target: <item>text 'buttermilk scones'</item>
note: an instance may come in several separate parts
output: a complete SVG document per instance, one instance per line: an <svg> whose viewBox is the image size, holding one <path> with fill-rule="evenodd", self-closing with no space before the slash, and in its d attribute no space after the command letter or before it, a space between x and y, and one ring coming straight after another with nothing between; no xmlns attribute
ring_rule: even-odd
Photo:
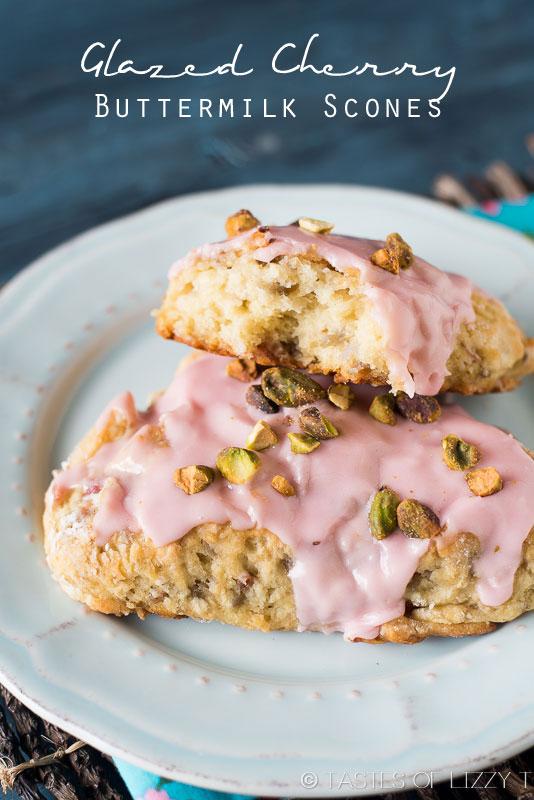
<svg viewBox="0 0 534 800"><path fill-rule="evenodd" d="M486 632L534 607L534 462L512 435L476 421L458 406L441 407L435 397L377 394L368 388L337 384L283 367L260 370L251 360L232 361L204 354L182 366L170 387L144 412L137 411L129 392L112 402L54 479L46 495L45 544L49 568L69 596L105 613L186 616L263 630L301 630L342 631L348 640L415 642L430 636L459 636Z"/></svg>
<svg viewBox="0 0 534 800"><path fill-rule="evenodd" d="M192 251L171 268L168 292L157 316L157 330L163 337L177 339L192 346L225 355L249 357L264 365L282 365L335 376L336 380L391 385L395 391L432 395L444 390L472 394L513 389L534 367L534 348L500 302L474 287L467 278L443 272L415 256L399 234L390 234L384 242L331 234L332 224L306 218L286 227L263 226L246 210L227 219L228 240L206 245Z"/></svg>

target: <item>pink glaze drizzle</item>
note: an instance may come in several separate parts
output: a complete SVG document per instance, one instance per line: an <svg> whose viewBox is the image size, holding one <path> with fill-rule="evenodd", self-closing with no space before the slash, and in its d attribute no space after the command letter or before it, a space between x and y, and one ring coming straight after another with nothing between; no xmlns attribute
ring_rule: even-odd
<svg viewBox="0 0 534 800"><path fill-rule="evenodd" d="M454 347L454 340L462 322L472 322L474 318L471 297L473 286L469 279L442 271L416 257L411 267L396 276L372 264L370 257L373 252L383 246L383 242L347 236L311 234L296 226L270 227L265 230L265 245L254 250L254 258L261 262L269 262L280 256L303 255L311 249L339 272L359 270L362 291L372 303L373 314L384 335L384 350L389 368L389 381L394 388L413 393L432 395L439 391L447 374L447 361ZM192 251L171 268L170 277L197 259L216 259L221 253L241 249L259 230L255 229L240 236L221 242L204 245Z"/></svg>
<svg viewBox="0 0 534 800"><path fill-rule="evenodd" d="M97 498L98 508L95 520L97 543L102 546L117 529L141 530L159 546L178 540L196 525L206 522L231 523L237 530L263 526L276 533L294 552L292 579L299 622L302 629L342 630L347 637L375 637L380 624L403 614L403 594L429 542L408 538L398 531L379 543L368 529L368 504L379 486L388 485L404 497L413 497L433 508L447 528L441 542L463 530L477 534L482 548L476 567L480 600L490 606L502 604L512 593L514 575L521 558L522 545L534 520L534 463L511 435L473 419L457 405L444 407L441 419L431 425L417 425L401 418L395 428L381 424L368 416L369 390L358 386L356 404L344 413L325 401L317 403L342 433L338 438L322 443L318 450L308 455L292 455L286 433L297 428L298 409L287 409L266 418L279 435L279 445L260 454L262 467L249 484L233 486L220 477L204 492L188 497L172 483L175 468L190 464L213 465L220 449L231 444L241 446L261 413L244 402L246 385L226 376L224 358L203 355L179 372L166 392L145 412L138 415L132 435L103 446L89 462L67 467L54 476L51 499L76 485ZM470 494L463 473L449 470L442 461L441 437L452 432L481 448L481 466L496 466L505 483L502 492L483 499ZM102 426L111 411L132 417L133 400L128 392L112 403L98 422ZM273 475L282 474L298 489L296 498L278 495L269 484ZM169 446L154 445L148 425L163 424ZM288 413L295 423L287 425Z"/></svg>

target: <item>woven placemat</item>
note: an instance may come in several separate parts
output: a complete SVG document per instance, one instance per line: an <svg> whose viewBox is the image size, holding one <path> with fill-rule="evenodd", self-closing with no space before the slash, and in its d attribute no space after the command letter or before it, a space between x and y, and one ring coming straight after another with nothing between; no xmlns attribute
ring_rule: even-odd
<svg viewBox="0 0 534 800"><path fill-rule="evenodd" d="M48 765L26 770L16 777L13 788L16 795L24 800L43 800L50 797L59 800L131 800L129 792L110 758L91 747L86 745ZM4 688L0 685L0 755L6 765L17 765L32 758L42 758L60 749L65 749L74 743L75 739L31 712Z"/></svg>

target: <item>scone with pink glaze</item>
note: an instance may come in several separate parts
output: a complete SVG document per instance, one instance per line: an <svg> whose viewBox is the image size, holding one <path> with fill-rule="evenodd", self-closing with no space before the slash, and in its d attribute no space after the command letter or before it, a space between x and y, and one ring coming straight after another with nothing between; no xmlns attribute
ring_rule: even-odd
<svg viewBox="0 0 534 800"><path fill-rule="evenodd" d="M416 642L428 636L459 636L483 633L534 608L534 462L513 436L475 420L457 406L440 407L433 397L378 395L367 387L342 386L285 368L259 369L252 361L233 361L204 354L181 367L170 387L144 413L137 410L129 392L113 401L53 480L46 496L44 522L46 555L52 574L70 596L103 613L194 617L260 630L341 631L348 640Z"/></svg>
<svg viewBox="0 0 534 800"><path fill-rule="evenodd" d="M156 318L159 334L214 353L252 358L262 365L283 365L316 373L333 374L336 380L389 385L396 391L433 395L445 390L473 394L513 389L534 367L534 348L500 302L481 291L465 278L442 271L413 255L411 248L398 234L391 234L382 242L332 234L329 223L306 219L285 227L262 226L249 212L242 211L227 220L228 240L196 248L171 268L166 296Z"/></svg>

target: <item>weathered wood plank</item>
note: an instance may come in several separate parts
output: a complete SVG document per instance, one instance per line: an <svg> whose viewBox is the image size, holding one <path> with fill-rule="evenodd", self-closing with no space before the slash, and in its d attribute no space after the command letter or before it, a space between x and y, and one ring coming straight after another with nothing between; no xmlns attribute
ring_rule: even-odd
<svg viewBox="0 0 534 800"><path fill-rule="evenodd" d="M68 2L64 0L21 0L4 3L0 9L1 50L0 267L4 279L51 246L91 226L174 194L244 182L341 181L381 185L428 193L434 175L441 170L463 174L482 169L492 158L503 158L521 170L529 161L522 141L532 124L532 94L534 79L533 17L531 0L432 3L409 0L377 3L342 0L314 3L280 0L266 4L240 0L179 0ZM317 55L340 66L371 61L388 67L407 60L424 67L457 65L457 76L439 119L325 119L321 97L329 90L341 96L413 95L423 83L400 79L336 79L273 75L269 61L276 47L287 40L304 45L310 33L321 32ZM137 97L179 96L296 97L298 119L139 119L93 119L94 91ZM245 43L244 62L250 61L256 70L252 78L216 78L157 81L131 77L96 80L80 71L79 61L86 46L97 39L110 44L121 35L125 54L143 65L162 61L171 68L193 61L204 67L229 59L240 40Z"/></svg>

